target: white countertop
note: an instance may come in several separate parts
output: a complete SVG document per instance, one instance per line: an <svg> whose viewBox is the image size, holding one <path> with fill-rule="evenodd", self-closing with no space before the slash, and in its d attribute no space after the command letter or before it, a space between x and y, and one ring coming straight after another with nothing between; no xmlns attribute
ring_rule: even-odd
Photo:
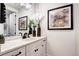
<svg viewBox="0 0 79 59"><path fill-rule="evenodd" d="M47 36L43 36L39 37L34 37L30 38L22 39L13 40L7 41L3 44L1 46L1 50L0 55L10 51L14 49L18 48L22 46L24 46L33 42L38 41L36 40L41 40L41 39L46 37Z"/></svg>

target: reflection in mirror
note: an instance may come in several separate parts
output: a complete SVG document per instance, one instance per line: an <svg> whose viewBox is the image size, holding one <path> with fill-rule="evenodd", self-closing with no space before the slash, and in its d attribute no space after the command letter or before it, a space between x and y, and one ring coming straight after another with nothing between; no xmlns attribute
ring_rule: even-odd
<svg viewBox="0 0 79 59"><path fill-rule="evenodd" d="M12 11L7 9L6 12L6 23L4 25L4 36L15 36L16 34L16 13Z"/></svg>
<svg viewBox="0 0 79 59"><path fill-rule="evenodd" d="M27 32L29 32L29 28L27 26L27 30L21 30L17 29L20 27L18 27L19 21L18 23L18 18L25 16L29 17L28 18L28 22L27 20L28 23L27 23L29 26L29 20L30 20L34 19L32 20L38 19L38 16L36 16L37 11L34 9L38 8L38 4L34 3L28 3L30 4L24 3L24 5L21 5L21 3L5 3L6 7L6 23L4 25L4 36L15 36L15 35L18 36L22 36L18 33L21 32L23 34ZM28 7L29 7L29 8L28 9ZM39 15L39 14L38 13L38 15ZM15 17L15 15L16 15L16 16ZM33 17L32 18L32 16L33 16ZM37 18L36 19L36 17L37 17ZM17 19L17 20L16 21L16 19ZM16 35L16 34L17 34L18 35Z"/></svg>

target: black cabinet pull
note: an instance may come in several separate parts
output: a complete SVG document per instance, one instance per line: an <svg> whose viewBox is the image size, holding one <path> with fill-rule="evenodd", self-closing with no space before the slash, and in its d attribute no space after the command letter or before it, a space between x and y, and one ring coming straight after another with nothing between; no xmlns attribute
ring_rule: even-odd
<svg viewBox="0 0 79 59"><path fill-rule="evenodd" d="M34 50L35 52L37 51L35 50Z"/></svg>
<svg viewBox="0 0 79 59"><path fill-rule="evenodd" d="M44 46L43 44L42 47Z"/></svg>
<svg viewBox="0 0 79 59"><path fill-rule="evenodd" d="M19 53L14 56L17 56L19 55L23 52L19 52Z"/></svg>
<svg viewBox="0 0 79 59"><path fill-rule="evenodd" d="M37 50L38 52L38 49Z"/></svg>
<svg viewBox="0 0 79 59"><path fill-rule="evenodd" d="M47 40L42 40L45 41Z"/></svg>
<svg viewBox="0 0 79 59"><path fill-rule="evenodd" d="M37 52L39 50L37 49L33 51Z"/></svg>

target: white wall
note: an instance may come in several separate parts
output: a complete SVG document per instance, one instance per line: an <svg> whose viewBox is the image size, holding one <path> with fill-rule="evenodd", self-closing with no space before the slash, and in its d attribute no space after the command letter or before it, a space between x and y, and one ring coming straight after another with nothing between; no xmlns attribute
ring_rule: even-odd
<svg viewBox="0 0 79 59"><path fill-rule="evenodd" d="M75 4L74 8L75 6L74 11L74 17L77 23L76 26L77 30L76 31L77 34L76 35L77 40L76 38L76 42L77 52L76 50L78 57L79 55L79 3L77 4Z"/></svg>
<svg viewBox="0 0 79 59"><path fill-rule="evenodd" d="M4 25L2 24L0 24L0 34L4 34Z"/></svg>
<svg viewBox="0 0 79 59"><path fill-rule="evenodd" d="M41 24L42 32L42 34L47 34L47 43L48 41L47 49L48 55L59 56L59 55L64 56L64 55L68 56L72 55L76 55L77 51L77 34L76 33L78 32L76 32L78 28L77 29L78 25L77 24L79 23L77 23L79 19L79 12L78 14L79 10L79 4L74 4L73 8L74 6L74 12L73 10L74 14L73 12L74 16L73 18L74 22L74 29L72 30L47 30L47 19L48 21L47 16L47 10L61 6L65 5L67 4L61 4L63 3L59 4L41 4L40 3L39 8L36 9L40 11L38 12L41 13L45 16L44 17Z"/></svg>

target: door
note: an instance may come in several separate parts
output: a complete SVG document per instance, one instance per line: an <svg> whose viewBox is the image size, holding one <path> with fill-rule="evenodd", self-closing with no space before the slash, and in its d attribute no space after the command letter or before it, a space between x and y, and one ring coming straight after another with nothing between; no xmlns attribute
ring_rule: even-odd
<svg viewBox="0 0 79 59"><path fill-rule="evenodd" d="M10 29L9 34L12 36L16 35L16 17L15 13L11 13L10 16L10 26L9 31Z"/></svg>

